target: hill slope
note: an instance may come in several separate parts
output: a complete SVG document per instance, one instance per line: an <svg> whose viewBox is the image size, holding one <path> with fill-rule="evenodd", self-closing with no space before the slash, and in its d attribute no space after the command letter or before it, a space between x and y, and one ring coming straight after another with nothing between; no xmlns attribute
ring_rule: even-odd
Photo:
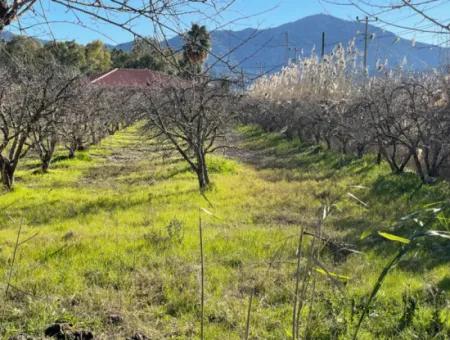
<svg viewBox="0 0 450 340"><path fill-rule="evenodd" d="M0 33L0 40L8 41L12 39L14 36L15 35L7 31L3 31L1 32Z"/></svg>
<svg viewBox="0 0 450 340"><path fill-rule="evenodd" d="M210 64L218 62L216 57L220 57L234 65L240 65L247 73L254 74L261 72L271 72L279 70L282 66L287 64L287 58L295 58L301 55L309 55L314 48L318 54L320 49L322 32L326 32L326 53L330 52L338 43L346 44L355 38L357 48L362 52L364 48L363 33L365 24L341 19L328 15L319 14L303 18L299 20L276 27L261 30L249 29L238 31L221 30L212 32L212 56L207 60ZM406 58L409 67L416 70L429 69L440 65L447 50L430 44L418 43L414 46L412 41L404 39L398 39L394 33L369 25L370 42L368 64L372 70L378 60L389 60L390 65L398 65ZM169 40L170 46L177 50L183 44L179 36ZM132 42L118 45L117 48L125 50L131 50ZM219 62L213 70L220 72L228 68ZM286 43L286 33L288 41L288 49Z"/></svg>

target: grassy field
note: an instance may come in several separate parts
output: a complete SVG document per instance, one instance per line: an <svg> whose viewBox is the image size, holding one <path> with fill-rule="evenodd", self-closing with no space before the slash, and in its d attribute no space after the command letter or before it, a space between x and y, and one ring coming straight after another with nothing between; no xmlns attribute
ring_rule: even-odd
<svg viewBox="0 0 450 340"><path fill-rule="evenodd" d="M158 142L143 139L135 126L105 140L99 146L78 154L77 159L58 158L47 175L36 172L37 163L29 159L20 170L14 191L0 195L0 336L4 339L21 332L41 337L46 326L60 319L70 322L78 329L92 330L99 339L123 339L139 332L153 339L173 338L184 339L199 337L200 324L200 265L198 221L202 218L205 261L205 339L240 339L245 332L249 295L254 292L250 324L250 339L281 339L290 338L298 232L301 226L314 231L324 201L333 202L334 211L323 227L323 234L338 242L347 242L361 254L337 254L326 248L321 251L322 263L329 271L349 278L334 280L318 271L312 274L316 286L313 301L307 301L300 329L313 339L350 338L363 306L384 265L398 250L401 244L381 238L376 232L385 231L407 237L420 228L449 229L446 210L435 219L395 225L402 217L434 202L448 201L450 189L446 182L422 187L414 174L392 175L385 165L376 165L372 157L354 160L248 127L239 128L239 150L229 151L228 156L216 155L209 159L213 188L203 197L198 193L196 179L184 163ZM403 339L450 338L449 295L450 291L450 248L446 242L438 239L424 242L389 274L362 327L360 339ZM19 247L13 256L19 230Z"/></svg>

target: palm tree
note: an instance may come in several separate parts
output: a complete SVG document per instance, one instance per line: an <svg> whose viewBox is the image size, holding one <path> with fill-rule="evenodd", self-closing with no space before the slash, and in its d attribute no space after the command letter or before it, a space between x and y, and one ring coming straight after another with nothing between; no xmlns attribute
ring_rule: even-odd
<svg viewBox="0 0 450 340"><path fill-rule="evenodd" d="M185 63L192 65L201 66L205 61L208 55L208 53L211 47L211 39L210 35L205 26L200 26L197 24L192 24L191 29L187 33L185 37L185 43L183 47L183 55Z"/></svg>

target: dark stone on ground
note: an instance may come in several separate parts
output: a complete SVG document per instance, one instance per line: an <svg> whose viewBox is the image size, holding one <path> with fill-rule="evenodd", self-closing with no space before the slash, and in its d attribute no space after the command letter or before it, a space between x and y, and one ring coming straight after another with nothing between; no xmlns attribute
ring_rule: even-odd
<svg viewBox="0 0 450 340"><path fill-rule="evenodd" d="M91 340L95 338L92 332L84 330L77 330L73 329L72 325L68 323L64 322L60 323L57 322L49 326L45 331L45 335L48 337L52 337L59 340ZM18 339L21 340L23 339Z"/></svg>
<svg viewBox="0 0 450 340"><path fill-rule="evenodd" d="M109 314L107 318L108 323L116 325L122 323L123 321L123 317L121 315L114 313L110 314Z"/></svg>
<svg viewBox="0 0 450 340"><path fill-rule="evenodd" d="M65 336L66 332L71 332L72 328L72 326L68 323L58 323L58 322L48 326L45 330L45 335L48 337L52 337Z"/></svg>
<svg viewBox="0 0 450 340"><path fill-rule="evenodd" d="M149 338L145 335L141 333L138 332L136 333L132 336L127 338L127 340L149 340Z"/></svg>
<svg viewBox="0 0 450 340"><path fill-rule="evenodd" d="M74 334L76 340L90 340L94 339L94 335L91 331L87 331L83 330L81 331L75 331Z"/></svg>
<svg viewBox="0 0 450 340"><path fill-rule="evenodd" d="M70 240L71 239L75 236L75 233L72 231L67 232L63 237L63 240L66 241Z"/></svg>

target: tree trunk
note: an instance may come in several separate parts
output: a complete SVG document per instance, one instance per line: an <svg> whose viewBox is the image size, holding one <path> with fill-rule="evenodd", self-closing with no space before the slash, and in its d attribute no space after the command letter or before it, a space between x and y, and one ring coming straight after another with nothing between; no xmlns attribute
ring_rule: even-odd
<svg viewBox="0 0 450 340"><path fill-rule="evenodd" d="M416 167L416 170L419 176L424 184L426 181L426 179L421 162L417 153L417 151L413 150L415 151L411 151Z"/></svg>
<svg viewBox="0 0 450 340"><path fill-rule="evenodd" d="M410 160L413 155L412 151L411 153L410 151L409 153L402 161L399 167L400 172L403 172L405 168L408 164Z"/></svg>
<svg viewBox="0 0 450 340"><path fill-rule="evenodd" d="M41 168L44 173L48 172L48 169L50 164L50 160L46 159L45 159L43 160L42 161Z"/></svg>
<svg viewBox="0 0 450 340"><path fill-rule="evenodd" d="M347 153L347 147L348 143L346 140L341 142L342 144L342 152L345 156Z"/></svg>
<svg viewBox="0 0 450 340"><path fill-rule="evenodd" d="M379 158L381 162L381 155L384 156L385 159L388 163L390 167L392 173L398 173L400 172L395 160L395 154L389 153L387 149L385 148L379 148Z"/></svg>
<svg viewBox="0 0 450 340"><path fill-rule="evenodd" d="M331 150L331 143L330 138L326 137L324 137L324 139L326 143L327 150Z"/></svg>
<svg viewBox="0 0 450 340"><path fill-rule="evenodd" d="M71 160L72 159L75 157L75 147L72 147L72 146L68 148L69 153L68 156Z"/></svg>
<svg viewBox="0 0 450 340"><path fill-rule="evenodd" d="M365 149L365 145L361 143L359 144L358 144L356 148L357 154L357 158L361 159L364 155Z"/></svg>
<svg viewBox="0 0 450 340"><path fill-rule="evenodd" d="M313 135L314 137L315 144L320 144L321 140L321 136L320 133L315 132Z"/></svg>
<svg viewBox="0 0 450 340"><path fill-rule="evenodd" d="M41 168L43 173L45 173L47 172L52 158L52 154L50 152L46 152L41 158Z"/></svg>
<svg viewBox="0 0 450 340"><path fill-rule="evenodd" d="M379 165L381 164L382 158L382 154L379 150L377 153L376 164Z"/></svg>
<svg viewBox="0 0 450 340"><path fill-rule="evenodd" d="M206 168L204 167L200 167L197 172L198 179L199 183L200 191L205 191L208 187L210 183L208 173Z"/></svg>
<svg viewBox="0 0 450 340"><path fill-rule="evenodd" d="M76 142L76 151L81 151L85 150L85 148L81 139L77 139Z"/></svg>
<svg viewBox="0 0 450 340"><path fill-rule="evenodd" d="M48 150L44 152L41 156L41 168L44 173L46 173L47 172L55 150L57 142L56 140L52 140L51 142Z"/></svg>
<svg viewBox="0 0 450 340"><path fill-rule="evenodd" d="M204 154L200 151L197 156L197 174L200 190L202 192L207 189L210 183L208 171L206 163L206 159Z"/></svg>
<svg viewBox="0 0 450 340"><path fill-rule="evenodd" d="M383 148L384 150L382 143L380 139L378 137L377 142L377 153L376 164L380 165L382 161L383 153Z"/></svg>
<svg viewBox="0 0 450 340"><path fill-rule="evenodd" d="M0 166L2 183L8 190L12 189L13 184L14 180L14 171L15 169L13 165L10 161L3 158L0 158Z"/></svg>
<svg viewBox="0 0 450 340"><path fill-rule="evenodd" d="M398 174L403 173L406 166L410 160L413 155L413 153L409 150L408 149L408 154L402 157L401 152L402 151L397 149L398 145L394 143L392 145L392 149L388 150L384 148L381 150L386 160L389 164L392 172Z"/></svg>
<svg viewBox="0 0 450 340"><path fill-rule="evenodd" d="M92 131L91 134L91 143L92 145L96 145L98 142L97 136L95 131Z"/></svg>
<svg viewBox="0 0 450 340"><path fill-rule="evenodd" d="M427 172L429 177L433 177L435 178L440 176L440 169L442 165L448 158L448 154L442 150L442 145L433 145L433 147L429 149L425 149L424 155L424 159L426 166Z"/></svg>
<svg viewBox="0 0 450 340"><path fill-rule="evenodd" d="M77 150L79 145L79 141L77 139L73 139L68 145L66 143L66 148L68 151L68 157L69 159L73 159Z"/></svg>

